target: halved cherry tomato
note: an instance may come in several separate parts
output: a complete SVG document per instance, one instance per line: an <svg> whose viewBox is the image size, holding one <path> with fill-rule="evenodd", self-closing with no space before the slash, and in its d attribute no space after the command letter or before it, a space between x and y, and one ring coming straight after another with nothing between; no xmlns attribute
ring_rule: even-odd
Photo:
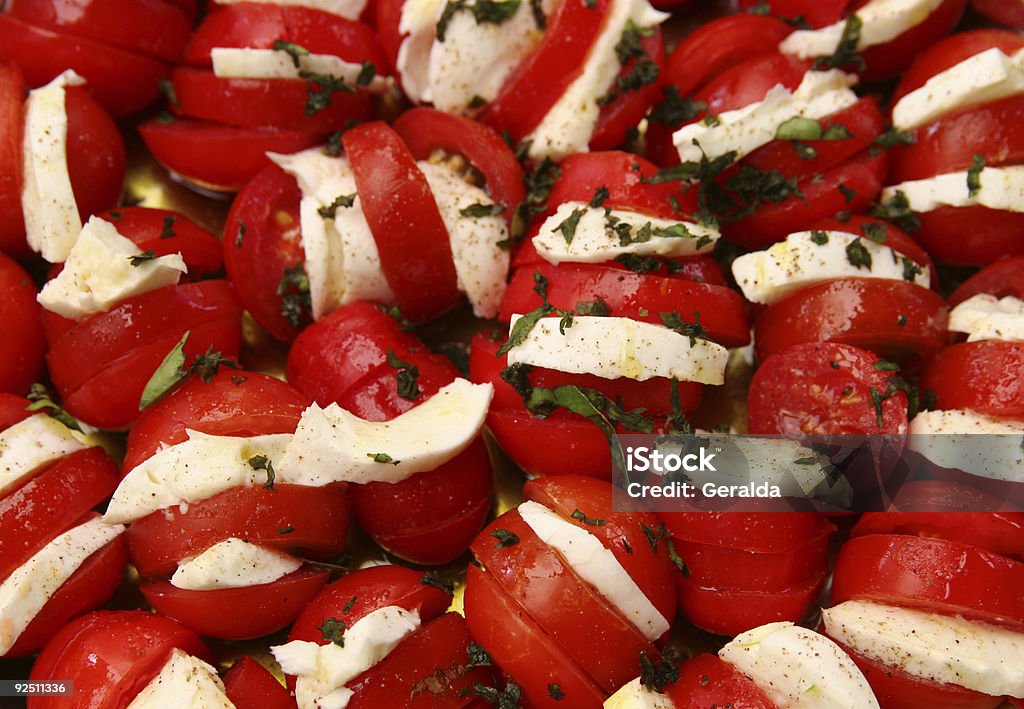
<svg viewBox="0 0 1024 709"><path fill-rule="evenodd" d="M487 419L488 428L501 447L525 473L536 476L559 475L584 475L610 480L612 473L612 461L607 440L601 430L588 420L568 414L559 417L559 411L544 420L522 409L491 409Z"/></svg>
<svg viewBox="0 0 1024 709"><path fill-rule="evenodd" d="M117 204L121 194L125 169L125 148L116 124L107 113L83 88L70 87L66 89L65 100L68 125L67 152L67 166L79 213L84 222L90 215L100 212Z"/></svg>
<svg viewBox="0 0 1024 709"><path fill-rule="evenodd" d="M286 627L314 597L328 580L330 572L309 567L303 567L271 583L234 588L223 588L211 590L191 590L178 588L167 581L144 582L139 588L149 603L159 612L182 623L203 635L228 640L238 640L263 636Z"/></svg>
<svg viewBox="0 0 1024 709"><path fill-rule="evenodd" d="M1000 298L1011 296L1024 299L1024 256L1018 256L1001 259L988 265L959 286L949 297L950 306L955 306L973 296L980 293L990 294Z"/></svg>
<svg viewBox="0 0 1024 709"><path fill-rule="evenodd" d="M735 513L731 512L700 512L660 514L673 538L696 544L717 546L763 554L773 554L791 551L825 532L831 532L833 528L825 519L815 513L799 512L780 514L772 512Z"/></svg>
<svg viewBox="0 0 1024 709"><path fill-rule="evenodd" d="M702 653L681 665L678 679L663 689L676 709L706 709L710 707L731 707L735 709L773 709L777 706L747 677L730 664L711 654Z"/></svg>
<svg viewBox="0 0 1024 709"><path fill-rule="evenodd" d="M0 353L0 391L21 394L27 392L32 383L38 380L42 372L43 356L45 349L45 340L39 318L41 309L36 300L36 288L27 272L14 260L0 252L0 319L5 325L5 344Z"/></svg>
<svg viewBox="0 0 1024 709"><path fill-rule="evenodd" d="M28 699L30 709L75 709L84 703L97 709L116 709L127 705L159 671L173 649L177 648L206 661L212 660L212 654L195 633L177 622L157 614L141 611L99 611L76 618L52 636L33 666L30 677L37 681L68 680L74 682L75 694L66 696L36 696Z"/></svg>
<svg viewBox="0 0 1024 709"><path fill-rule="evenodd" d="M1005 256L1024 253L1024 214L978 206L964 207L941 207L932 211L919 214L920 230L914 235L936 260L942 262L973 265L984 265Z"/></svg>
<svg viewBox="0 0 1024 709"><path fill-rule="evenodd" d="M858 72L864 82L874 82L894 76L906 69L920 52L951 32L958 24L963 16L967 5L967 0L945 0L930 13L927 18L885 43L869 47L861 52L867 69Z"/></svg>
<svg viewBox="0 0 1024 709"><path fill-rule="evenodd" d="M189 270L187 280L198 280L202 276L209 276L220 270L222 265L223 249L218 238L198 225L181 213L163 209L144 207L122 207L115 210L110 210L98 216L113 223L120 233L131 240L143 251L152 251L157 257L180 253Z"/></svg>
<svg viewBox="0 0 1024 709"><path fill-rule="evenodd" d="M902 391L890 390L890 375L875 368L878 358L870 352L839 343L806 343L789 348L766 359L754 374L748 397L748 427L751 433L777 434L824 433L904 433L907 429L907 397Z"/></svg>
<svg viewBox="0 0 1024 709"><path fill-rule="evenodd" d="M0 250L14 257L24 257L30 253L24 237L24 227L21 203L23 120L23 106L26 90L24 77L16 65L0 63Z"/></svg>
<svg viewBox="0 0 1024 709"><path fill-rule="evenodd" d="M265 667L247 654L236 661L224 676L225 693L237 709L295 709L297 703L288 691Z"/></svg>
<svg viewBox="0 0 1024 709"><path fill-rule="evenodd" d="M921 389L935 393L938 408L946 410L955 409L967 409L994 416L1024 418L1024 343L988 340L976 342L956 344L940 352L922 373Z"/></svg>
<svg viewBox="0 0 1024 709"><path fill-rule="evenodd" d="M1024 563L956 542L902 535L867 535L850 539L841 549L833 577L832 602L838 604L848 600L862 600L917 609L1005 626L1019 630L1024 629L1024 600L1017 590L1024 584Z"/></svg>
<svg viewBox="0 0 1024 709"><path fill-rule="evenodd" d="M589 149L595 151L610 150L623 144L630 130L635 128L645 117L648 111L661 95L659 87L662 81L658 80L630 90L620 92L608 103L602 105L588 145ZM654 27L649 35L640 37L640 46L649 61L658 67L659 77L664 70L665 60L665 51L663 35L660 27ZM634 57L621 67L619 76L627 76L642 58Z"/></svg>

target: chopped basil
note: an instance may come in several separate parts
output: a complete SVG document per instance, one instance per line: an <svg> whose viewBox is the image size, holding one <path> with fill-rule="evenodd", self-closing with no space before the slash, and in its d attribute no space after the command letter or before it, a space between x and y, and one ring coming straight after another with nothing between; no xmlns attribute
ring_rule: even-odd
<svg viewBox="0 0 1024 709"><path fill-rule="evenodd" d="M813 66L814 69L841 69L845 67L854 67L863 70L866 65L864 59L857 51L863 23L857 13L850 14L845 23L840 40L835 51L832 55L816 59Z"/></svg>
<svg viewBox="0 0 1024 709"><path fill-rule="evenodd" d="M846 253L848 262L853 266L857 268L863 268L870 271L872 267L872 256L859 237L846 246Z"/></svg>
<svg viewBox="0 0 1024 709"><path fill-rule="evenodd" d="M818 154L817 150L809 145L798 141L792 141L791 144L794 150L801 159L806 160L810 160L816 158Z"/></svg>
<svg viewBox="0 0 1024 709"><path fill-rule="evenodd" d="M267 479L263 486L265 488L273 491L276 476L271 460L265 455L256 455L248 460L249 466L254 470L265 470Z"/></svg>
<svg viewBox="0 0 1024 709"><path fill-rule="evenodd" d="M26 398L31 402L24 410L32 412L43 410L50 416L72 430L82 431L78 421L52 400L46 386L40 383L33 383Z"/></svg>
<svg viewBox="0 0 1024 709"><path fill-rule="evenodd" d="M472 668L493 665L493 660L484 648L475 642L470 642L466 649L468 661L466 668Z"/></svg>
<svg viewBox="0 0 1024 709"><path fill-rule="evenodd" d="M180 109L181 108L174 84L169 79L159 79L158 84L159 88L167 100L169 105L176 109Z"/></svg>
<svg viewBox="0 0 1024 709"><path fill-rule="evenodd" d="M286 535L294 532L295 528L290 524L283 527L277 527L278 534L282 535Z"/></svg>
<svg viewBox="0 0 1024 709"><path fill-rule="evenodd" d="M561 701L565 697L565 693L560 687L558 683L550 683L547 685L548 691L548 696L552 699L556 701Z"/></svg>
<svg viewBox="0 0 1024 709"><path fill-rule="evenodd" d="M874 206L869 215L896 223L901 229L913 233L920 229L920 221L917 215L910 207L909 200L904 192L897 190L887 202Z"/></svg>
<svg viewBox="0 0 1024 709"><path fill-rule="evenodd" d="M346 603L342 610L342 614L348 614L354 606L357 600L357 596L352 596Z"/></svg>
<svg viewBox="0 0 1024 709"><path fill-rule="evenodd" d="M692 574L688 567L678 553L670 536L666 538L667 551L669 559L676 568L683 576L685 578L690 578Z"/></svg>
<svg viewBox="0 0 1024 709"><path fill-rule="evenodd" d="M830 124L821 136L821 140L828 141L833 141L846 140L852 138L853 136L847 128L840 124Z"/></svg>
<svg viewBox="0 0 1024 709"><path fill-rule="evenodd" d="M160 235L160 239L166 239L175 237L176 235L174 227L176 220L176 216L172 215L168 215L163 218L163 226Z"/></svg>
<svg viewBox="0 0 1024 709"><path fill-rule="evenodd" d="M903 275L904 280L911 282L915 281L918 276L922 273L922 268L917 263L906 257L902 257Z"/></svg>
<svg viewBox="0 0 1024 709"><path fill-rule="evenodd" d="M526 196L523 202L517 206L510 229L510 239L501 246L508 247L523 238L533 218L547 209L547 201L553 186L561 176L561 170L554 161L549 158L545 158L533 169L525 173L523 182L526 189Z"/></svg>
<svg viewBox="0 0 1024 709"><path fill-rule="evenodd" d="M860 226L864 234L872 241L879 244L884 244L887 239L887 231L885 225L868 222L862 222Z"/></svg>
<svg viewBox="0 0 1024 709"><path fill-rule="evenodd" d="M876 413L876 423L879 428L884 427L884 421L882 404L885 400L876 387L869 387L871 401Z"/></svg>
<svg viewBox="0 0 1024 709"><path fill-rule="evenodd" d="M657 257L649 256L643 256L636 254L621 254L614 259L616 261L635 273L645 274L659 271L665 263Z"/></svg>
<svg viewBox="0 0 1024 709"><path fill-rule="evenodd" d="M981 188L981 184L980 179L982 170L985 168L986 162L984 158L981 154L975 153L970 167L967 174L967 185L970 198L976 197Z"/></svg>
<svg viewBox="0 0 1024 709"><path fill-rule="evenodd" d="M891 127L884 132L875 139L874 144L882 148L887 149L899 145L912 145L916 143L916 137L914 131L900 131Z"/></svg>
<svg viewBox="0 0 1024 709"><path fill-rule="evenodd" d="M620 541L624 550L628 554L633 554L633 549L626 538L622 537Z"/></svg>
<svg viewBox="0 0 1024 709"><path fill-rule="evenodd" d="M874 369L883 372L897 372L900 370L900 366L896 363L885 360L879 360L873 364Z"/></svg>
<svg viewBox="0 0 1024 709"><path fill-rule="evenodd" d="M721 125L721 121L716 115L708 113L701 121L705 126L712 127L716 127Z"/></svg>
<svg viewBox="0 0 1024 709"><path fill-rule="evenodd" d="M340 195L328 206L319 207L317 211L320 216L325 219L334 219L338 208L349 208L353 206L354 202L357 197L356 192L348 195Z"/></svg>
<svg viewBox="0 0 1024 709"><path fill-rule="evenodd" d="M898 314L897 321L898 326L903 327L907 324L907 319L906 315L902 314Z"/></svg>
<svg viewBox="0 0 1024 709"><path fill-rule="evenodd" d="M660 87L664 98L651 110L650 121L666 125L675 126L689 121L708 109L707 103L682 97L677 87L670 85Z"/></svg>
<svg viewBox="0 0 1024 709"><path fill-rule="evenodd" d="M838 190L843 196L847 204L851 203L855 198L857 194L856 190L848 187L844 184L840 184L837 188Z"/></svg>
<svg viewBox="0 0 1024 709"><path fill-rule="evenodd" d="M464 696L471 694L480 697L485 703L494 705L499 709L519 709L522 697L522 689L514 682L509 680L503 690L474 681L472 688L466 688L460 693Z"/></svg>
<svg viewBox="0 0 1024 709"><path fill-rule="evenodd" d="M465 0L449 0L441 14L436 27L436 40L443 43L446 38L446 32L449 24L456 13L463 10L471 12L477 24L501 24L512 18L520 8L521 0L479 0L471 5Z"/></svg>
<svg viewBox="0 0 1024 709"><path fill-rule="evenodd" d="M504 212L504 207L499 204L489 204L475 203L460 210L460 215L469 218L481 218L500 215Z"/></svg>
<svg viewBox="0 0 1024 709"><path fill-rule="evenodd" d="M664 522L662 520L656 530L653 530L645 524L640 523L640 527L650 546L653 552L657 553L658 542L668 538L668 533Z"/></svg>
<svg viewBox="0 0 1024 709"><path fill-rule="evenodd" d="M484 106L488 102L483 97L478 95L474 95L470 100L466 106L471 109L476 109Z"/></svg>
<svg viewBox="0 0 1024 709"><path fill-rule="evenodd" d="M238 223L238 230L236 235L235 242L236 248L240 249L242 248L247 229L246 225L243 221L239 220Z"/></svg>
<svg viewBox="0 0 1024 709"><path fill-rule="evenodd" d="M528 376L532 370L532 366L525 363L519 362L505 367L500 374L501 379L510 385L516 392L519 396L525 400L529 397L533 387L529 380Z"/></svg>
<svg viewBox="0 0 1024 709"><path fill-rule="evenodd" d="M245 382L249 378L246 376L232 375L231 380L236 386L240 385Z"/></svg>
<svg viewBox="0 0 1024 709"><path fill-rule="evenodd" d="M167 393L180 381L185 377L185 356L183 348L191 332L187 330L175 347L166 355L145 386L140 399L139 410L143 410L147 408Z"/></svg>
<svg viewBox="0 0 1024 709"><path fill-rule="evenodd" d="M632 66L623 74L617 76L611 90L598 100L598 105L605 105L612 102L623 93L636 90L657 81L660 71L659 67L647 54L642 44L642 39L653 34L654 29L638 27L629 19L614 49L621 66L625 67L633 60Z"/></svg>
<svg viewBox="0 0 1024 709"><path fill-rule="evenodd" d="M440 576L438 572L432 570L426 572L420 580L421 584L435 588L450 595L454 593L454 586L453 582Z"/></svg>
<svg viewBox="0 0 1024 709"><path fill-rule="evenodd" d="M376 463L397 465L402 461L398 460L394 460L389 454L381 452L375 453L367 453L367 457L371 459Z"/></svg>
<svg viewBox="0 0 1024 709"><path fill-rule="evenodd" d="M585 524L591 526L603 526L606 524L606 520L597 518L588 517L587 515L577 508L571 515L571 518L579 520Z"/></svg>
<svg viewBox="0 0 1024 709"><path fill-rule="evenodd" d="M708 335L707 331L700 323L700 315L698 311L693 310L695 321L691 323L684 321L677 311L665 312L660 312L659 317L664 325L678 333L689 338L691 347L695 347L697 339L708 339Z"/></svg>
<svg viewBox="0 0 1024 709"><path fill-rule="evenodd" d="M139 254L128 257L128 259L133 267L138 267L147 262L156 259L157 257L155 253L152 249L147 249L146 251Z"/></svg>
<svg viewBox="0 0 1024 709"><path fill-rule="evenodd" d="M500 357L504 355L513 348L520 345L528 339L530 333L540 319L554 312L554 308L548 304L545 303L536 309L524 315L517 320L510 333L509 338L497 351L497 356Z"/></svg>
<svg viewBox="0 0 1024 709"><path fill-rule="evenodd" d="M324 150L327 155L334 157L340 156L343 151L341 139L344 130L339 130L331 133L329 136Z"/></svg>
<svg viewBox="0 0 1024 709"><path fill-rule="evenodd" d="M329 642L343 648L345 645L344 636L347 626L345 622L333 617L323 619L322 625L316 627L321 632L322 638L325 642Z"/></svg>
<svg viewBox="0 0 1024 709"><path fill-rule="evenodd" d="M376 76L377 72L375 64L369 61L363 61L361 65L361 69L356 79L357 86L368 86Z"/></svg>
<svg viewBox="0 0 1024 709"><path fill-rule="evenodd" d="M679 666L667 652L659 660L651 660L644 650L640 652L640 684L655 692L662 693L667 685L674 684L679 678Z"/></svg>
<svg viewBox="0 0 1024 709"><path fill-rule="evenodd" d="M312 320L311 307L310 285L309 280L302 263L298 263L294 266L285 269L276 289L276 293L281 299L281 313L293 327L300 327Z"/></svg>
<svg viewBox="0 0 1024 709"><path fill-rule="evenodd" d="M414 402L421 394L418 384L419 371L417 367L401 359L394 354L393 350L389 348L386 355L386 364L396 370L397 386L397 392L400 397Z"/></svg>
<svg viewBox="0 0 1024 709"><path fill-rule="evenodd" d="M810 238L813 243L817 245L826 245L829 241L829 236L827 232L823 230L812 230L811 233Z"/></svg>
<svg viewBox="0 0 1024 709"><path fill-rule="evenodd" d="M797 116L790 119L779 125L776 131L775 138L778 140L788 140L811 141L821 139L824 133L824 129L817 120Z"/></svg>
<svg viewBox="0 0 1024 709"><path fill-rule="evenodd" d="M495 548L505 548L516 545L520 542L518 535L506 529L496 529L489 534L496 539Z"/></svg>
<svg viewBox="0 0 1024 709"><path fill-rule="evenodd" d="M611 313L611 308L604 299L599 296L595 301L578 301L573 311L580 316L587 316L608 317Z"/></svg>
<svg viewBox="0 0 1024 709"><path fill-rule="evenodd" d="M609 188L605 186L601 186L596 189L593 197L589 203L590 208L600 208L610 196Z"/></svg>
<svg viewBox="0 0 1024 709"><path fill-rule="evenodd" d="M565 240L567 245L572 243L580 218L584 215L586 210L582 209L574 209L572 213L564 220L554 228L559 231Z"/></svg>
<svg viewBox="0 0 1024 709"><path fill-rule="evenodd" d="M301 69L301 58L311 55L308 49L298 44L277 38L272 45L272 50L286 53L290 57L293 64L296 69Z"/></svg>

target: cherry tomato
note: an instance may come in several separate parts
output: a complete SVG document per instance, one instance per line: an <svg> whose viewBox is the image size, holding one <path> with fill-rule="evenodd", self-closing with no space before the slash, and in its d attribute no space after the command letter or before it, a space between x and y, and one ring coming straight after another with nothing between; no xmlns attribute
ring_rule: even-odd
<svg viewBox="0 0 1024 709"><path fill-rule="evenodd" d="M940 352L929 364L923 373L921 383L922 390L933 392L936 397L937 407L941 409L968 409L992 416L1024 418L1024 343L987 340L977 342L956 344Z"/></svg>
<svg viewBox="0 0 1024 709"><path fill-rule="evenodd" d="M25 79L16 65L0 63L0 250L14 257L24 257L30 253L24 237L24 227L21 204L23 121L23 106L26 90Z"/></svg>
<svg viewBox="0 0 1024 709"><path fill-rule="evenodd" d="M42 372L45 341L40 320L40 308L36 300L36 288L27 272L14 260L0 252L0 320L6 324L5 344L0 354L0 391L21 394L27 392L32 383L38 380Z"/></svg>
<svg viewBox="0 0 1024 709"><path fill-rule="evenodd" d="M295 709L297 703L285 687L262 665L247 654L235 662L224 676L225 692L233 704L239 709Z"/></svg>
<svg viewBox="0 0 1024 709"><path fill-rule="evenodd" d="M711 654L702 653L682 664L678 680L666 686L663 690L677 709L705 709L709 707L729 706L735 709L773 709L777 706L747 677L728 663Z"/></svg>
<svg viewBox="0 0 1024 709"><path fill-rule="evenodd" d="M933 256L937 261L951 263L973 265L984 265L1005 256L1024 253L1024 241L1020 237L1024 224L1024 214L978 206L956 208L952 207L941 207L932 211L919 214L920 228L915 237Z"/></svg>
<svg viewBox="0 0 1024 709"><path fill-rule="evenodd" d="M907 30L888 42L870 47L860 52L867 67L862 71L858 72L864 82L873 82L895 76L908 67L920 52L951 32L959 24L967 5L967 0L944 0L925 20Z"/></svg>
<svg viewBox="0 0 1024 709"><path fill-rule="evenodd" d="M152 251L157 257L180 253L189 270L186 279L194 281L203 276L210 276L221 269L223 250L218 238L196 224L185 215L168 210L144 207L122 207L102 213L100 217L114 224L120 233L134 242L141 251Z"/></svg>
<svg viewBox="0 0 1024 709"><path fill-rule="evenodd" d="M985 267L963 283L950 295L949 302L951 306L955 306L973 296L980 293L986 293L1000 298L1011 296L1024 299L1024 256L1005 258L994 262Z"/></svg>

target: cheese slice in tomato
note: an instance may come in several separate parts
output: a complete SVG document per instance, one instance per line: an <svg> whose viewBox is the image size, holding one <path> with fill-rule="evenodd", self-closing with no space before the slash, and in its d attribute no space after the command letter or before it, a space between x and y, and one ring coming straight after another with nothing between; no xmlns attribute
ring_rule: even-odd
<svg viewBox="0 0 1024 709"><path fill-rule="evenodd" d="M1011 295L1000 299L988 294L977 294L957 305L950 313L948 329L954 332L966 333L968 342L987 340L997 340L1011 342L1024 342L1024 301Z"/></svg>
<svg viewBox="0 0 1024 709"><path fill-rule="evenodd" d="M212 666L178 648L173 648L169 657L155 677L140 691L126 709L165 709L169 707L187 707L191 709L236 709L228 697L223 683Z"/></svg>
<svg viewBox="0 0 1024 709"><path fill-rule="evenodd" d="M324 12L353 20L358 19L366 7L369 0L216 0L216 5L228 5L242 3L266 4L287 7L303 7Z"/></svg>
<svg viewBox="0 0 1024 709"><path fill-rule="evenodd" d="M418 611L410 611L398 606L385 606L369 613L344 630L343 645L332 643L322 645L312 642L295 640L283 645L271 647L271 651L285 673L296 677L295 696L299 709L345 709L354 693L345 686L357 677L373 667L390 654L399 643L418 629L421 623Z"/></svg>
<svg viewBox="0 0 1024 709"><path fill-rule="evenodd" d="M180 561L170 581L174 587L190 590L208 590L245 587L271 583L299 569L302 564L300 560L286 553L260 546L238 538L229 538L215 544L193 558Z"/></svg>
<svg viewBox="0 0 1024 709"><path fill-rule="evenodd" d="M23 420L0 432L0 497L28 479L32 473L45 464L88 447L81 436L57 420L43 413L38 413Z"/></svg>
<svg viewBox="0 0 1024 709"><path fill-rule="evenodd" d="M943 0L871 0L856 10L855 14L862 22L856 47L858 51L891 41L925 21L942 4ZM832 55L839 48L847 23L846 19L823 28L811 30L796 30L780 43L779 48L782 53L795 55L805 59Z"/></svg>
<svg viewBox="0 0 1024 709"><path fill-rule="evenodd" d="M376 93L386 93L393 84L388 78L377 74L379 67L373 67L373 75L363 75L367 69L364 65L346 61L334 55L313 53L292 55L284 50L216 47L211 50L213 72L218 78L233 79L300 79L312 74L327 76L340 80L353 89L361 88Z"/></svg>
<svg viewBox="0 0 1024 709"><path fill-rule="evenodd" d="M993 417L967 410L921 411L910 423L910 435L907 440L907 448L915 451L939 467L962 471L984 478L1024 483L1024 422Z"/></svg>
<svg viewBox="0 0 1024 709"><path fill-rule="evenodd" d="M67 70L44 86L31 91L25 105L24 137L22 145L23 169L22 206L27 241L30 247L50 263L62 263L66 258L83 227L71 182L67 160L67 139L68 123L66 107L66 87L84 85L84 79L71 70Z"/></svg>
<svg viewBox="0 0 1024 709"><path fill-rule="evenodd" d="M888 203L902 195L910 209L919 213L929 212L944 207L958 207L981 206L996 210L1024 213L1024 166L985 167L976 173L977 189L972 191L970 170L939 175L935 177L905 182L887 187L881 192L881 203Z"/></svg>

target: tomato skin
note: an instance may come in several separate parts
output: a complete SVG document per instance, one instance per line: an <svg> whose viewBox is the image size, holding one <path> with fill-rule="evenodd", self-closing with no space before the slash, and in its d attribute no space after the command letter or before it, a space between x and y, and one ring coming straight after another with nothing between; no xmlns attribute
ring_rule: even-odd
<svg viewBox="0 0 1024 709"><path fill-rule="evenodd" d="M1024 629L1024 604L1017 590L1024 581L1024 564L974 547L944 540L901 535L866 535L850 539L841 549L833 578L832 603L838 604L848 600L862 600L917 609L932 613L957 616L1019 630Z"/></svg>
<svg viewBox="0 0 1024 709"><path fill-rule="evenodd" d="M842 343L870 350L887 359L904 359L909 355L927 355L939 351L947 342L948 306L937 293L912 283L880 279L842 278L805 287L768 306L756 319L754 340L758 358L762 361L797 344L828 341Z"/></svg>
<svg viewBox="0 0 1024 709"><path fill-rule="evenodd" d="M71 680L75 685L75 696L38 696L27 699L30 709L75 709L84 705L98 709L116 709L127 705L159 671L172 649L177 648L207 661L212 660L212 654L195 633L175 621L156 614L140 611L98 611L76 618L53 635L33 665L30 677L33 681Z"/></svg>
<svg viewBox="0 0 1024 709"><path fill-rule="evenodd" d="M773 554L790 551L825 532L830 532L834 529L826 520L816 513L798 512L780 514L773 512L736 513L732 512L659 513L673 538L696 544L717 546L764 554Z"/></svg>
<svg viewBox="0 0 1024 709"><path fill-rule="evenodd" d="M225 692L232 703L239 709L295 709L297 703L285 687L261 664L246 654L233 664L224 677Z"/></svg>
<svg viewBox="0 0 1024 709"><path fill-rule="evenodd" d="M452 308L460 299L449 237L426 178L415 163L413 155L395 131L380 121L359 126L343 133L342 141L354 175L364 213L380 252L381 268L405 317L415 322L432 319Z"/></svg>
<svg viewBox="0 0 1024 709"><path fill-rule="evenodd" d="M968 409L992 416L1024 418L1024 343L996 341L989 341L955 344L940 352L929 364L923 373L921 383L922 389L935 392L938 408L946 410L955 409Z"/></svg>
<svg viewBox="0 0 1024 709"><path fill-rule="evenodd" d="M900 534L916 535L928 538L939 538L962 544L974 546L994 554L1024 560L1024 512L998 512L988 513L966 512L946 513L931 507L931 511L868 512L862 516L851 532L852 536Z"/></svg>
<svg viewBox="0 0 1024 709"><path fill-rule="evenodd" d="M1024 27L1024 8L1011 4L1007 4L998 0L972 0L972 6L976 12L984 15L997 22L1016 28Z"/></svg>
<svg viewBox="0 0 1024 709"><path fill-rule="evenodd" d="M942 207L919 215L920 229L915 235L919 242L940 262L971 265L985 265L1007 255L1024 254L1024 239L1020 236L1024 228L1024 214L976 206L966 207Z"/></svg>
<svg viewBox="0 0 1024 709"><path fill-rule="evenodd" d="M91 215L112 207L117 204L121 194L125 171L125 148L118 128L106 111L82 87L68 87L65 91L65 101L68 124L67 151L67 167L80 216L83 222Z"/></svg>
<svg viewBox="0 0 1024 709"><path fill-rule="evenodd" d="M747 677L730 664L711 654L702 653L680 665L680 675L677 681L665 687L664 691L676 709L705 709L709 707L728 706L737 709L775 709L776 705Z"/></svg>
<svg viewBox="0 0 1024 709"><path fill-rule="evenodd" d="M31 402L23 397L2 392L0 392L0 432L19 422L34 414L27 409Z"/></svg>
<svg viewBox="0 0 1024 709"><path fill-rule="evenodd" d="M950 306L955 306L973 296L980 293L986 293L1000 298L1011 296L1024 299L1024 254L1022 256L1003 258L988 265L959 286L949 297Z"/></svg>
<svg viewBox="0 0 1024 709"><path fill-rule="evenodd" d="M287 626L317 594L327 581L330 574L327 570L304 567L270 583L251 586L200 591L181 589L174 586L168 581L144 582L139 588L147 600L157 611L186 625L202 635L229 640L239 640L258 637L275 632Z"/></svg>
<svg viewBox="0 0 1024 709"><path fill-rule="evenodd" d="M21 200L23 122L23 104L26 92L25 80L17 65L0 63L0 251L16 258L23 258L31 253L25 239Z"/></svg>
<svg viewBox="0 0 1024 709"><path fill-rule="evenodd" d="M37 87L45 84L70 66L86 79L89 92L115 117L129 116L141 110L155 101L160 95L158 80L167 76L169 68L162 62L85 38L47 30L18 20L9 14L0 16L0 61L9 61L19 66L30 86Z"/></svg>
<svg viewBox="0 0 1024 709"><path fill-rule="evenodd" d="M610 480L612 473L612 463L607 440L602 432L591 422L581 418L547 419L537 418L524 409L491 409L487 418L488 428L501 447L521 469L533 476L564 475L584 475Z"/></svg>
<svg viewBox="0 0 1024 709"><path fill-rule="evenodd" d="M0 352L0 391L21 394L27 392L33 382L37 381L42 373L45 344L40 317L41 308L36 301L36 289L28 273L17 262L0 252L0 319L5 325L5 345Z"/></svg>
<svg viewBox="0 0 1024 709"><path fill-rule="evenodd" d="M392 125L417 161L428 159L433 151L439 149L462 155L485 176L487 189L497 203L506 206L505 216L510 223L516 207L524 200L523 171L513 152L495 131L487 126L463 117L424 107L417 107L403 113Z"/></svg>
<svg viewBox="0 0 1024 709"><path fill-rule="evenodd" d="M868 68L859 73L864 82L873 82L895 76L908 67L920 52L951 32L959 24L967 5L967 0L944 0L925 20L886 43L867 48L861 53Z"/></svg>
<svg viewBox="0 0 1024 709"><path fill-rule="evenodd" d="M198 225L183 214L169 210L145 207L121 207L115 210L108 210L98 216L113 223L120 233L130 239L143 251L152 250L156 256L181 254L190 272L183 278L190 281L198 280L200 276L210 276L222 267L222 248L218 238Z"/></svg>

